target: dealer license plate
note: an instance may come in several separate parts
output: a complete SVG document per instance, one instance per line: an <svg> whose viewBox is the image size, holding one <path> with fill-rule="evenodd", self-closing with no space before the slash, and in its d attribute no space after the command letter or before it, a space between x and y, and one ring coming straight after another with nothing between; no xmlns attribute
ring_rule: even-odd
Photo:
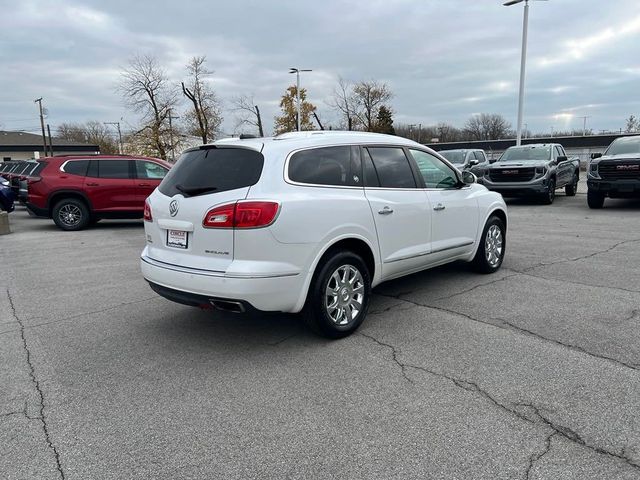
<svg viewBox="0 0 640 480"><path fill-rule="evenodd" d="M167 230L167 246L175 248L186 249L188 248L188 232L179 230Z"/></svg>

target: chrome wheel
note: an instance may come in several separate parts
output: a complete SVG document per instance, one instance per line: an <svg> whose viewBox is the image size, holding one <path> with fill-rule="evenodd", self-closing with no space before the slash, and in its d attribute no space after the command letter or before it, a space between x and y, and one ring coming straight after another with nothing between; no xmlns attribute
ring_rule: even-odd
<svg viewBox="0 0 640 480"><path fill-rule="evenodd" d="M58 217L61 223L69 227L73 227L77 226L80 222L82 218L82 212L78 206L73 204L65 204L59 209L58 213Z"/></svg>
<svg viewBox="0 0 640 480"><path fill-rule="evenodd" d="M494 224L488 229L485 240L485 255L487 263L494 269L500 262L503 250L503 234L499 226Z"/></svg>
<svg viewBox="0 0 640 480"><path fill-rule="evenodd" d="M327 314L336 325L346 325L353 321L362 310L364 301L365 287L364 280L359 270L351 265L342 265L336 269L330 277L325 292L325 309Z"/></svg>

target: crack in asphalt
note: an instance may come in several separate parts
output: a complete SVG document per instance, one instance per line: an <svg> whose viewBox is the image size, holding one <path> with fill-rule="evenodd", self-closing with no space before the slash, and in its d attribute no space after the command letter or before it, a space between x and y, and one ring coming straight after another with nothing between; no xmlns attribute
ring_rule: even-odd
<svg viewBox="0 0 640 480"><path fill-rule="evenodd" d="M397 364L400 368L402 374L405 380L413 385L415 383L409 378L406 372L406 365L399 361L398 357L399 353L397 349L392 345L384 342L370 335L360 332L357 333L362 336L371 340L379 345L387 348L391 350L392 358L393 362Z"/></svg>
<svg viewBox="0 0 640 480"><path fill-rule="evenodd" d="M529 463L526 470L525 475L525 479L528 480L531 478L531 473L533 468L535 464L539 461L547 454L548 454L551 448L551 442L554 436L558 435L558 432L554 431L546 437L544 449L540 452L532 454L529 458Z"/></svg>
<svg viewBox="0 0 640 480"><path fill-rule="evenodd" d="M15 415L21 415L30 420L40 420L40 417L33 417L29 416L28 411L28 404L25 400L24 405L24 406L22 410L8 412L0 414L0 417L7 417Z"/></svg>
<svg viewBox="0 0 640 480"><path fill-rule="evenodd" d="M28 330L54 324L60 323L82 317L105 312L116 309L123 306L146 302L151 300L160 298L159 296L155 296L133 301L121 303L100 309L76 314L37 324L28 325L23 329ZM19 331L19 329L0 331L0 336L6 334Z"/></svg>
<svg viewBox="0 0 640 480"><path fill-rule="evenodd" d="M13 317L20 326L20 334L26 356L26 361L29 371L29 375L39 397L39 407L40 412L39 416L33 419L40 420L47 445L54 455L56 466L62 480L65 480L65 475L62 467L58 450L52 442L50 435L49 428L45 414L45 406L44 395L37 377L35 373L35 369L31 359L31 353L25 335L25 328L23 323L17 314L14 302L8 287L6 291ZM25 405L25 416L26 414L26 403Z"/></svg>
<svg viewBox="0 0 640 480"><path fill-rule="evenodd" d="M539 407L530 403L504 404L477 383L472 381L455 377L451 375L422 366L401 361L399 357L399 350L392 344L378 339L372 335L358 332L358 334L381 346L388 348L392 354L392 361L399 367L404 378L412 385L416 384L406 375L406 369L409 368L424 372L436 377L448 380L457 387L478 395L500 409L531 425L549 427L552 431L545 440L545 446L544 451L530 455L525 477L528 479L534 464L547 454L550 448L551 438L556 435L560 435L573 443L584 447L594 452L615 458L636 469L640 470L640 465L626 454L626 449L622 448L622 453L612 452L604 448L588 443L582 436L572 429L554 422L544 415ZM533 418L518 410L519 406L532 410Z"/></svg>
<svg viewBox="0 0 640 480"><path fill-rule="evenodd" d="M494 318L508 326L512 329L526 334L542 340L548 342L564 347L577 352L582 353L595 358L611 362L623 367L638 371L637 364L633 363L628 363L613 357L602 354L595 353L587 350L582 346L566 343L552 338L546 337L531 330L516 325L502 318Z"/></svg>
<svg viewBox="0 0 640 480"><path fill-rule="evenodd" d="M498 283L520 275L521 273L514 270L514 274L507 275L498 279L476 285L467 289L451 294L445 296L439 297L432 299L435 301L449 299L475 290L479 288L484 287Z"/></svg>
<svg viewBox="0 0 640 480"><path fill-rule="evenodd" d="M501 318L492 318L504 324L501 325L477 318L471 315L451 309L445 307L422 303L393 295L377 293L377 295L395 299L412 304L418 307L429 308L465 318L474 322L513 332L519 332L536 338L540 340L555 344L589 356L598 359L610 362L622 367L636 371L640 370L637 363L629 363L616 358L601 354L592 352L581 346L567 343L551 338L542 335ZM624 321L631 320L640 314L640 310L633 310L632 315Z"/></svg>
<svg viewBox="0 0 640 480"><path fill-rule="evenodd" d="M588 443L578 432L568 427L555 423L543 414L539 408L532 404L528 403L520 403L517 405L528 407L533 409L535 416L545 425L549 427L558 435L563 437L571 442L584 447L597 453L611 457L622 461L635 469L640 470L640 463L637 463L626 454L626 447L621 448L621 453L613 452L604 448Z"/></svg>
<svg viewBox="0 0 640 480"><path fill-rule="evenodd" d="M544 280L548 281L552 281L561 282L567 284L577 285L582 286L594 288L600 288L619 291L622 291L635 294L640 293L640 290L629 289L622 287L617 287L605 285L599 285L576 281L574 280L558 279L546 277L528 272L523 271L505 267L505 270L513 271L521 275Z"/></svg>
<svg viewBox="0 0 640 480"><path fill-rule="evenodd" d="M594 257L601 254L608 253L617 248L623 245L631 243L640 242L640 239L632 239L615 243L615 244L605 249L590 253L590 254L580 256L568 259L564 259L546 263L542 262L539 263L521 270L521 273L526 273L530 271L535 269L559 264L566 263L570 263L579 261Z"/></svg>

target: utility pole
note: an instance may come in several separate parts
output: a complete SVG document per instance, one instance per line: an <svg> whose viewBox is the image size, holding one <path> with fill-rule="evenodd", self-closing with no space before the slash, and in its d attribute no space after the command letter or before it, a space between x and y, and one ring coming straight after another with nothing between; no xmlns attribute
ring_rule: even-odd
<svg viewBox="0 0 640 480"><path fill-rule="evenodd" d="M168 116L169 122L170 136L170 140L171 158L172 162L175 162L175 149L173 131L172 123L172 119L177 119L180 117L176 116L172 116L172 110L171 108L167 110L169 114Z"/></svg>
<svg viewBox="0 0 640 480"><path fill-rule="evenodd" d="M586 136L586 123L588 118L590 118L590 116L587 115L579 117L579 118L583 118L583 136Z"/></svg>
<svg viewBox="0 0 640 480"><path fill-rule="evenodd" d="M123 148L122 137L121 133L120 122L102 122L106 125L114 125L117 127L119 142L119 154L123 154Z"/></svg>
<svg viewBox="0 0 640 480"><path fill-rule="evenodd" d="M47 124L47 131L48 135L50 152L50 156L52 156L54 155L53 150L52 139L51 135L50 128L49 124Z"/></svg>
<svg viewBox="0 0 640 480"><path fill-rule="evenodd" d="M38 103L39 105L39 111L41 127L42 131L43 145L44 147L43 154L46 158L47 154L47 144L45 132L44 119L42 103L42 97L38 98L39 99L34 100L34 103Z"/></svg>
<svg viewBox="0 0 640 480"><path fill-rule="evenodd" d="M264 137L264 135L261 117L259 109L257 105L254 105L257 119L257 125L259 132L260 137Z"/></svg>
<svg viewBox="0 0 640 480"><path fill-rule="evenodd" d="M418 125L418 143L421 143L421 133L422 125L420 122Z"/></svg>

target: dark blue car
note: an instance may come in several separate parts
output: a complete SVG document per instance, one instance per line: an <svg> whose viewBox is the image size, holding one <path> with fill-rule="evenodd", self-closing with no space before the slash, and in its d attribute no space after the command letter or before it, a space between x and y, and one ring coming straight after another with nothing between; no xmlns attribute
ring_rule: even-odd
<svg viewBox="0 0 640 480"><path fill-rule="evenodd" d="M3 178L0 178L0 211L12 212L14 209L15 194L11 188L9 182Z"/></svg>

